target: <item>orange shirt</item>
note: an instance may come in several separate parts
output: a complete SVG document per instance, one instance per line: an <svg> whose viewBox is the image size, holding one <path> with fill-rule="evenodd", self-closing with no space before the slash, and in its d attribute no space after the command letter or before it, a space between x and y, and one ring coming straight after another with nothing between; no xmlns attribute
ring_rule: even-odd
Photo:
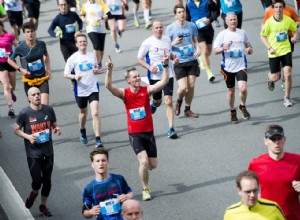
<svg viewBox="0 0 300 220"><path fill-rule="evenodd" d="M299 22L299 18L298 16L292 7L288 6L286 6L283 10L283 14L293 19L296 23ZM264 25L267 19L268 20L272 15L273 17L274 12L273 8L271 6L269 7L268 7L265 13L264 19L262 23L262 25ZM291 36L292 36L292 34L289 30L288 35Z"/></svg>

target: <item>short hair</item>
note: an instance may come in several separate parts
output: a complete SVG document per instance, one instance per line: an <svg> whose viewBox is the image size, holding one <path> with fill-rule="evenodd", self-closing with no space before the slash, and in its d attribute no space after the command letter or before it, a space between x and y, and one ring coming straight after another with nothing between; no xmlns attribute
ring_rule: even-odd
<svg viewBox="0 0 300 220"><path fill-rule="evenodd" d="M87 37L84 33L78 32L77 31L74 37L77 44L77 38L82 37L84 37L87 41Z"/></svg>
<svg viewBox="0 0 300 220"><path fill-rule="evenodd" d="M236 14L233 12L228 12L226 15L225 19L227 22L227 18L230 16L228 15L234 15L236 19L238 19Z"/></svg>
<svg viewBox="0 0 300 220"><path fill-rule="evenodd" d="M177 9L184 9L185 11L185 7L181 4L177 4L175 5L173 11L175 15L177 11Z"/></svg>
<svg viewBox="0 0 300 220"><path fill-rule="evenodd" d="M28 21L30 22L25 22L22 26L22 30L24 34L25 32L26 29L31 29L29 30L35 31L35 27L32 21Z"/></svg>
<svg viewBox="0 0 300 220"><path fill-rule="evenodd" d="M282 3L283 4L283 8L287 7L286 6L286 4L284 0L272 0L272 8L274 8L274 5L277 3Z"/></svg>
<svg viewBox="0 0 300 220"><path fill-rule="evenodd" d="M106 155L107 159L109 159L109 155L108 151L104 148L96 148L92 150L90 154L90 159L92 163L94 159L94 157L95 155L102 154Z"/></svg>
<svg viewBox="0 0 300 220"><path fill-rule="evenodd" d="M126 70L124 74L125 80L127 80L131 71L136 71L137 70L136 67L133 66L127 69Z"/></svg>
<svg viewBox="0 0 300 220"><path fill-rule="evenodd" d="M241 188L241 180L243 179L256 180L256 181L259 186L259 180L257 174L255 172L246 170L247 171L244 171L238 174L238 176L236 178L236 185L240 190Z"/></svg>

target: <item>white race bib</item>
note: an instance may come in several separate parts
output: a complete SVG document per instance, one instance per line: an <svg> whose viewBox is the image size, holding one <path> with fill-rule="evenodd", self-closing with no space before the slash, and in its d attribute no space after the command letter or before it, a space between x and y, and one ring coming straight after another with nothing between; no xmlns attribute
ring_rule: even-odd
<svg viewBox="0 0 300 220"><path fill-rule="evenodd" d="M179 48L180 55L183 56L192 55L194 51L194 49L192 45L190 44L188 45L187 45L180 47Z"/></svg>
<svg viewBox="0 0 300 220"><path fill-rule="evenodd" d="M201 29L207 26L206 21L205 23L206 17L203 18L199 19L195 22L195 23L198 29Z"/></svg>
<svg viewBox="0 0 300 220"><path fill-rule="evenodd" d="M69 25L65 25L66 34L67 33L72 33L76 31L76 25L74 24L67 24Z"/></svg>
<svg viewBox="0 0 300 220"><path fill-rule="evenodd" d="M140 107L140 108L131 109L129 110L130 114L130 116L133 121L142 119L146 117L146 112L144 107Z"/></svg>
<svg viewBox="0 0 300 220"><path fill-rule="evenodd" d="M282 32L276 33L276 38L277 42L281 42L286 40L288 37L288 35L286 31L284 31Z"/></svg>
<svg viewBox="0 0 300 220"><path fill-rule="evenodd" d="M120 203L118 199L116 198L112 199L106 200L104 202L100 202L101 214L106 215L111 215L119 213L121 209Z"/></svg>
<svg viewBox="0 0 300 220"><path fill-rule="evenodd" d="M48 142L50 139L50 133L49 129L46 129L40 132L34 133L34 136L38 139L36 140L38 144Z"/></svg>
<svg viewBox="0 0 300 220"><path fill-rule="evenodd" d="M6 49L4 48L0 48L0 58L4 58L6 54Z"/></svg>
<svg viewBox="0 0 300 220"><path fill-rule="evenodd" d="M41 59L39 59L33 62L29 63L28 62L28 67L30 71L34 72L35 71L41 70L43 67L43 65Z"/></svg>

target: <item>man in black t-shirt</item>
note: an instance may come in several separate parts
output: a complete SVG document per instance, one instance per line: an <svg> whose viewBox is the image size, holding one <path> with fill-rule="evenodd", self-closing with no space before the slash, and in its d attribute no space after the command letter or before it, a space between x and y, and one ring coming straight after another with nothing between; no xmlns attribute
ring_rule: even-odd
<svg viewBox="0 0 300 220"><path fill-rule="evenodd" d="M55 112L51 106L41 104L41 93L39 89L35 87L31 87L28 91L28 99L31 105L21 110L15 125L15 134L25 139L24 140L28 164L32 180L32 190L25 202L26 208L31 208L38 194L39 189L41 188L41 204L39 207L41 214L48 217L53 216L46 206L46 204L51 188L51 178L54 160L52 138L52 127L55 134L61 135L61 132L56 120Z"/></svg>

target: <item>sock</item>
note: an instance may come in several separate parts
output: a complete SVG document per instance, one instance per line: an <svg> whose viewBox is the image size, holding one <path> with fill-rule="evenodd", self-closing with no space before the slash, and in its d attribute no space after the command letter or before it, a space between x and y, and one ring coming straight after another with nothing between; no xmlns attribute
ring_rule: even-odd
<svg viewBox="0 0 300 220"><path fill-rule="evenodd" d="M96 136L96 141L100 141L101 143L101 139L100 136Z"/></svg>
<svg viewBox="0 0 300 220"><path fill-rule="evenodd" d="M138 11L133 10L134 19L138 19L139 18L138 13Z"/></svg>
<svg viewBox="0 0 300 220"><path fill-rule="evenodd" d="M86 129L84 128L85 129L80 129L80 133L84 136L86 136Z"/></svg>
<svg viewBox="0 0 300 220"><path fill-rule="evenodd" d="M189 111L190 110L190 106L185 106L185 111Z"/></svg>
<svg viewBox="0 0 300 220"><path fill-rule="evenodd" d="M145 22L148 22L150 20L149 17L149 9L144 9L144 18Z"/></svg>
<svg viewBox="0 0 300 220"><path fill-rule="evenodd" d="M229 111L231 111L231 113L233 113L237 111L234 109Z"/></svg>

